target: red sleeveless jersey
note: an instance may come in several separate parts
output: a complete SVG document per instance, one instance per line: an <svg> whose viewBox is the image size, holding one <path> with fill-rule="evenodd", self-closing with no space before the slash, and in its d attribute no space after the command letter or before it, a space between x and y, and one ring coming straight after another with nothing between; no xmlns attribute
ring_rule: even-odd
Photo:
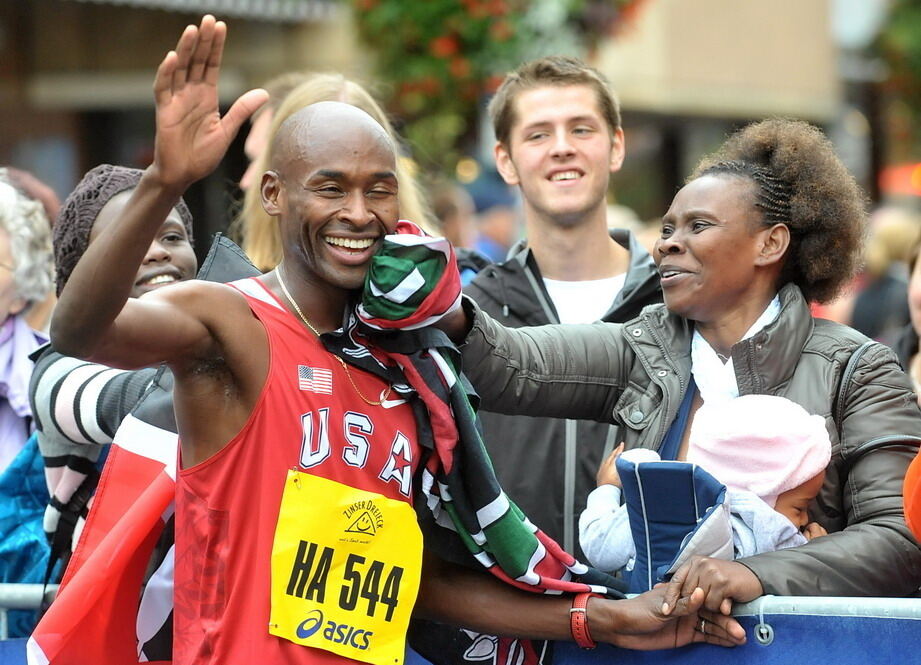
<svg viewBox="0 0 921 665"><path fill-rule="evenodd" d="M268 633L270 610L270 562L277 519L287 470L292 468L394 499L412 501L411 481L420 455L411 407L404 403L388 408L369 405L360 398L340 362L255 278L233 284L246 298L253 312L266 328L270 350L270 364L264 388L245 426L222 450L204 462L178 472L176 502L174 617L174 661L177 665L279 663L330 663L353 662L328 652L296 644ZM364 395L376 400L387 384L366 372L350 366L351 377Z"/></svg>

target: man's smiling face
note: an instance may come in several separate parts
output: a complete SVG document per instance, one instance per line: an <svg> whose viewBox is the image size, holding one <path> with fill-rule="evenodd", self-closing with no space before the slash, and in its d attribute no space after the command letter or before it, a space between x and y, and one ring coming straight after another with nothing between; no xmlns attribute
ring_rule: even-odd
<svg viewBox="0 0 921 665"><path fill-rule="evenodd" d="M366 114L349 105L325 102L307 108L305 117L298 113L287 121L294 124L284 133L287 144L278 149L273 171L263 177L263 194L267 212L279 217L286 258L293 259L302 266L303 278L315 284L323 284L350 291L361 287L371 258L387 233L393 232L399 219L398 193L393 146L385 131Z"/></svg>
<svg viewBox="0 0 921 665"><path fill-rule="evenodd" d="M596 92L588 85L547 85L521 91L514 100L514 119L507 144L496 147L497 166L505 181L511 185L520 185L526 211L564 226L576 224L588 215L603 208L610 174L620 169L624 154L623 134L621 130L612 133L601 111Z"/></svg>

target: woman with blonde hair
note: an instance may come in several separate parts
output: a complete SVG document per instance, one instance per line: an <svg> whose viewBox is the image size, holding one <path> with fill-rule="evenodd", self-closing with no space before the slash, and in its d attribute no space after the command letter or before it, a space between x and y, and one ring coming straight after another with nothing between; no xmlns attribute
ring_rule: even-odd
<svg viewBox="0 0 921 665"><path fill-rule="evenodd" d="M273 114L266 147L270 145L278 129L287 118L300 109L320 101L342 101L365 111L384 127L398 145L400 141L384 111L365 88L339 74L319 73L310 76L287 95ZM252 168L260 175L246 188L243 207L234 225L234 232L247 255L261 271L272 270L281 260L281 244L278 228L274 219L263 210L261 200L261 174L268 170L268 149L259 155ZM401 157L397 162L396 172L399 183L399 201L401 217L412 221L426 229L430 229L432 215L412 172L413 164L409 158Z"/></svg>

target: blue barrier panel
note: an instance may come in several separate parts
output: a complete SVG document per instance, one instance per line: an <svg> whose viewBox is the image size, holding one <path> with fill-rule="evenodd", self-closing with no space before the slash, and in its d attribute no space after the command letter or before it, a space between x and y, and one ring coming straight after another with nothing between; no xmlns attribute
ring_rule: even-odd
<svg viewBox="0 0 921 665"><path fill-rule="evenodd" d="M747 632L748 644L729 649L705 644L692 645L679 649L648 652L624 650L602 644L595 650L583 651L570 642L555 644L553 665L671 665L738 665L858 665L921 662L921 599L807 598L764 597L748 604L736 606L734 613ZM26 639L0 640L0 665L26 665ZM408 648L406 665L428 665L428 661Z"/></svg>
<svg viewBox="0 0 921 665"><path fill-rule="evenodd" d="M624 650L602 644L595 650L583 651L570 642L555 645L554 665L630 665L649 664L713 665L744 663L748 665L857 665L920 662L921 656L921 599L805 598L765 597L736 608L734 614L746 630L748 641L744 646L725 648L704 644L697 644L673 650L646 652Z"/></svg>
<svg viewBox="0 0 921 665"><path fill-rule="evenodd" d="M7 640L0 640L0 665L26 665L26 647L27 637Z"/></svg>

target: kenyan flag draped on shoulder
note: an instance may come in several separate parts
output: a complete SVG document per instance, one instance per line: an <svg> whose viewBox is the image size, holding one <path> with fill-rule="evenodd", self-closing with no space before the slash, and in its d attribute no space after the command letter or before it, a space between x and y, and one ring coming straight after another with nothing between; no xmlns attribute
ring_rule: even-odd
<svg viewBox="0 0 921 665"><path fill-rule="evenodd" d="M416 225L401 220L394 235L387 235L367 274L363 296L350 329L336 339L324 339L333 352L369 371L375 371L371 364L357 362L360 354L339 345L365 338L400 367L407 383L420 396L424 409L416 409L421 442L432 450L422 471L421 486L425 507L441 527L436 539L450 533L478 563L504 582L534 592L551 593L592 591L622 597L613 578L579 562L530 522L499 486L477 424L475 406L476 394L460 372L460 354L447 337L438 329L426 328L460 305L461 285L452 247L445 239L426 236Z"/></svg>
<svg viewBox="0 0 921 665"><path fill-rule="evenodd" d="M366 277L362 302L358 305L358 315L363 323L377 330L414 330L434 323L459 304L461 296L461 283L452 246L446 239L427 236L413 223L401 220L394 234L385 236L382 246L373 260Z"/></svg>

